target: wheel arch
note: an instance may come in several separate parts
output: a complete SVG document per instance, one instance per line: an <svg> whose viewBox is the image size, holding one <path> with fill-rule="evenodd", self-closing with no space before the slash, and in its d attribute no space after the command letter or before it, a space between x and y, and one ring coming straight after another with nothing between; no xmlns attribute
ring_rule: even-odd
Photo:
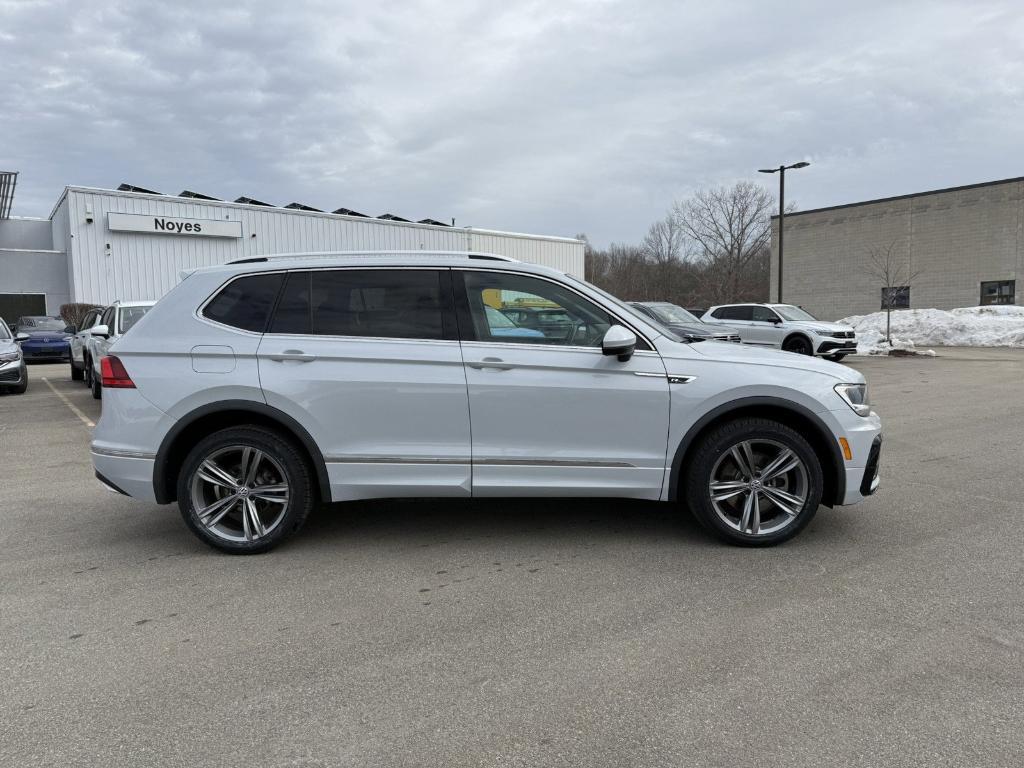
<svg viewBox="0 0 1024 768"><path fill-rule="evenodd" d="M695 448L703 436L721 424L740 418L755 417L769 418L793 428L809 441L822 463L824 484L822 495L822 503L830 507L835 506L845 495L845 466L840 447L832 432L818 416L802 405L778 397L762 396L741 398L721 405L707 412L691 426L677 446L670 469L668 496L670 501L677 501L684 471Z"/></svg>
<svg viewBox="0 0 1024 768"><path fill-rule="evenodd" d="M153 485L157 503L166 504L176 500L177 478L187 453L200 437L215 431L233 426L254 425L267 427L284 433L294 438L315 473L316 485L321 500L329 501L331 497L329 480L325 461L321 452L310 434L298 421L280 410L259 402L242 400L231 400L200 406L179 419L165 436L156 454L153 472Z"/></svg>

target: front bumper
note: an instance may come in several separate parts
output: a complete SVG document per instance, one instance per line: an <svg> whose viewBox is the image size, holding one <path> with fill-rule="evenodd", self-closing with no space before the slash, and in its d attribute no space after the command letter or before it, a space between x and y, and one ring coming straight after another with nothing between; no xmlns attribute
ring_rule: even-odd
<svg viewBox="0 0 1024 768"><path fill-rule="evenodd" d="M817 347L816 354L820 355L827 354L855 354L857 349L857 344L855 339L844 339L842 340L832 340L824 341Z"/></svg>
<svg viewBox="0 0 1024 768"><path fill-rule="evenodd" d="M65 342L62 344L29 344L23 343L21 347L24 358L31 361L51 360L66 361L70 359L70 345Z"/></svg>
<svg viewBox="0 0 1024 768"><path fill-rule="evenodd" d="M7 362L0 363L0 386L15 386L19 385L25 380L27 373L23 360L16 360Z"/></svg>
<svg viewBox="0 0 1024 768"><path fill-rule="evenodd" d="M849 505L858 503L875 492L880 482L879 469L880 446L882 441L881 420L875 412L866 417L859 416L847 407L844 411L834 411L830 413L838 422L833 428L837 439L844 436L851 449L851 459L843 461L843 477L845 488L842 499L837 500L838 505Z"/></svg>

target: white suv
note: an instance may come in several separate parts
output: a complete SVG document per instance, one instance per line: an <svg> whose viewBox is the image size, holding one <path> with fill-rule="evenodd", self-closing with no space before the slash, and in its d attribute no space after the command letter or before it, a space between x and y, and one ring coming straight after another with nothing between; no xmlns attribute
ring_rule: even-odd
<svg viewBox="0 0 1024 768"><path fill-rule="evenodd" d="M774 347L801 354L823 356L837 363L849 354L855 353L857 348L855 332L851 327L832 322L820 321L800 307L786 304L748 304L719 305L710 308L701 318L705 323L726 325L738 329L742 343Z"/></svg>
<svg viewBox="0 0 1024 768"><path fill-rule="evenodd" d="M105 308L98 321L87 330L88 336L85 351L85 382L91 389L94 398L100 399L102 395L101 362L111 345L136 324L154 305L153 301L117 301Z"/></svg>
<svg viewBox="0 0 1024 768"><path fill-rule="evenodd" d="M102 358L103 409L90 450L98 479L109 488L153 503L177 502L188 526L205 542L231 553L266 551L300 527L316 502L391 497L625 497L685 504L710 529L732 543L755 545L784 541L805 527L820 505L855 504L877 488L881 421L869 407L863 375L827 361L729 344L690 344L670 339L632 308L583 281L551 269L484 254L411 253L262 257L193 271ZM493 325L494 309L523 306L552 310L565 320L545 327L542 333L511 333L507 323Z"/></svg>

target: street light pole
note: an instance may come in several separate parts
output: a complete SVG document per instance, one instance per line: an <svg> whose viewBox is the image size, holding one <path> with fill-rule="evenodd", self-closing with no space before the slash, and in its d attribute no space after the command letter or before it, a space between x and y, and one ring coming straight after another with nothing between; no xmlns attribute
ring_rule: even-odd
<svg viewBox="0 0 1024 768"><path fill-rule="evenodd" d="M777 303L783 303L783 259L785 203L785 171L789 169L797 169L809 166L810 162L802 161L788 166L784 165L771 169L759 169L759 172L771 174L780 173L778 250L778 272Z"/></svg>

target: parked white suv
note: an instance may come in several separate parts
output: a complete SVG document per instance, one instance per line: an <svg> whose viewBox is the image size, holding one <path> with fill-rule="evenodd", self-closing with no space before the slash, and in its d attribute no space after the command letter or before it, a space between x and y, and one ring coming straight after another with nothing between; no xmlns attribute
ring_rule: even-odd
<svg viewBox="0 0 1024 768"><path fill-rule="evenodd" d="M727 325L738 330L743 343L780 348L787 351L807 355L819 355L836 362L855 352L857 347L855 332L851 327L832 322L820 321L800 307L786 304L758 304L749 303L713 306L701 318L705 323Z"/></svg>
<svg viewBox="0 0 1024 768"><path fill-rule="evenodd" d="M633 309L593 286L554 270L485 254L413 253L264 257L193 271L102 358L104 405L90 450L98 479L109 488L153 503L177 502L188 526L206 543L235 554L266 551L299 528L316 502L389 497L626 497L686 504L703 524L731 543L750 545L779 543L803 529L820 505L855 504L877 488L881 422L869 406L862 374L825 361L734 344L690 344L670 339ZM505 322L492 326L493 310L508 306L542 307L564 313L564 321L540 334L510 334Z"/></svg>
<svg viewBox="0 0 1024 768"><path fill-rule="evenodd" d="M110 346L136 324L154 305L154 301L116 301L111 305L105 308L98 322L89 328L85 356L85 379L95 399L101 399L102 393L101 360L107 353Z"/></svg>
<svg viewBox="0 0 1024 768"><path fill-rule="evenodd" d="M83 317L82 321L69 341L70 347L70 371L72 380L81 381L86 378L86 353L88 342L90 337L89 330L99 323L105 308L99 307L87 311Z"/></svg>

